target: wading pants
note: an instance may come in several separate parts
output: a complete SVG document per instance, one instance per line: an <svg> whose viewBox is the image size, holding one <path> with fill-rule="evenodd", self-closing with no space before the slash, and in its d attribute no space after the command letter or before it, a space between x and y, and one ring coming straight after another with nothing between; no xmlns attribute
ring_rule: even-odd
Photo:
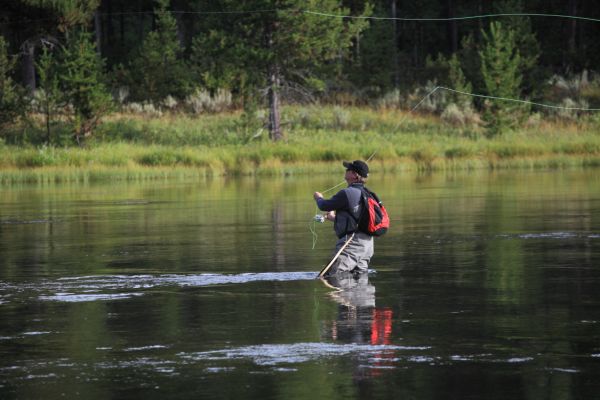
<svg viewBox="0 0 600 400"><path fill-rule="evenodd" d="M352 240L340 255L328 273L328 275L340 272L356 272L360 273L367 272L369 262L374 252L374 246L373 237L361 232L356 232ZM346 242L350 238L351 234L343 237L338 240L334 254L336 254L339 250Z"/></svg>

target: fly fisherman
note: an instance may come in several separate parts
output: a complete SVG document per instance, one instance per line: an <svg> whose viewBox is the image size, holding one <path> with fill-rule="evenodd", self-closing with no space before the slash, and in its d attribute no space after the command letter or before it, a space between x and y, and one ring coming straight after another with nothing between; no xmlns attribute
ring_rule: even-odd
<svg viewBox="0 0 600 400"><path fill-rule="evenodd" d="M361 203L362 190L368 176L369 169L367 164L359 159L352 162L342 162L346 170L344 179L348 183L348 187L341 190L330 199L324 199L321 193L316 191L313 195L318 207L322 211L328 211L324 218L334 222L334 229L338 238L335 255L345 246L326 274L326 276L345 272L358 274L367 272L369 262L374 252L373 237L358 230L358 223L363 207Z"/></svg>

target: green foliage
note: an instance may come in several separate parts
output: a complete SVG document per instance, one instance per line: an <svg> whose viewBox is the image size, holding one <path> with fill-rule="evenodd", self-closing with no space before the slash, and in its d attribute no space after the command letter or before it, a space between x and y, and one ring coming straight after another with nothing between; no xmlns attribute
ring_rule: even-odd
<svg viewBox="0 0 600 400"><path fill-rule="evenodd" d="M400 111L376 111L365 108L349 108L344 111L350 114L344 129L340 129L339 108L328 106L316 107L284 107L283 113L293 132L286 143L263 140L248 140L244 132L237 130L242 116L238 114L218 115L202 115L196 118L149 118L112 120L102 125L84 148L70 147L0 145L0 181L5 170L22 169L11 180L30 179L35 175L29 168L41 169L40 174L48 177L87 174L104 169L103 176L120 175L133 171L141 177L155 176L157 168L163 168L160 173L171 174L183 168L200 175L280 173L285 171L316 173L325 171L324 164L339 165L339 160L365 158L376 152L374 167L386 170L446 170L468 168L549 167L592 165L599 163L600 143L597 126L593 122L568 125L563 124L547 126L543 129L523 127L523 132L512 132L485 140L465 134L463 129L441 124L436 117L409 117L398 134L383 136L380 132L390 132L404 114Z"/></svg>
<svg viewBox="0 0 600 400"><path fill-rule="evenodd" d="M60 14L59 23L57 29L64 32L69 30L74 27L83 25L89 22L89 19L98 8L100 4L101 0L20 0L20 2L30 6L42 8L42 9L54 11Z"/></svg>
<svg viewBox="0 0 600 400"><path fill-rule="evenodd" d="M394 26L392 22L388 21L372 21L367 28L362 31L356 41L360 51L356 53L352 59L347 61L345 67L349 75L348 79L359 88L376 88L378 93L385 93L394 89L394 77L396 68L394 54L396 44L394 40ZM375 16L388 15L389 4L375 4L372 14ZM406 70L401 72L405 74Z"/></svg>
<svg viewBox="0 0 600 400"><path fill-rule="evenodd" d="M466 93L473 93L472 85L466 78L457 55L453 54L448 62L449 70L449 79L453 89ZM471 96L454 93L452 95L455 103L464 109L470 109L473 103Z"/></svg>
<svg viewBox="0 0 600 400"><path fill-rule="evenodd" d="M97 54L89 33L81 30L68 35L66 45L62 47L60 63L60 71L61 89L72 107L71 120L73 125L74 137L77 143L81 145L83 138L92 135L93 131L100 122L101 117L108 113L112 106L112 100L103 81L102 61Z"/></svg>
<svg viewBox="0 0 600 400"><path fill-rule="evenodd" d="M154 11L156 18L156 29L149 33L136 53L135 58L129 63L127 78L132 99L137 101L149 100L157 105L169 95L182 99L192 91L192 78L189 72L188 67L182 56L182 49L177 38L177 22L167 9L170 0L156 0L157 6Z"/></svg>
<svg viewBox="0 0 600 400"><path fill-rule="evenodd" d="M465 76L466 81L471 83L474 91L481 93L485 90L485 85L481 73L481 59L479 54L480 46L476 41L473 35L471 34L463 37L460 47L456 55L460 66Z"/></svg>
<svg viewBox="0 0 600 400"><path fill-rule="evenodd" d="M488 32L482 32L484 43L479 53L481 60L481 71L487 94L491 96L516 99L521 97L522 70L521 57L516 45L515 31L505 28L500 22L491 22ZM501 101L488 101L484 114L484 119L487 124L488 131L491 136L498 134L507 129L515 127L518 121L518 117L524 108L513 103Z"/></svg>
<svg viewBox="0 0 600 400"><path fill-rule="evenodd" d="M11 57L8 53L8 44L2 36L0 36L0 128L15 121L15 120L22 111L23 103L21 100L22 96L22 91L13 80L11 76L17 58Z"/></svg>
<svg viewBox="0 0 600 400"><path fill-rule="evenodd" d="M200 114L204 112L213 113L218 112L222 112L230 108L232 103L232 97L231 92L221 89L219 89L212 95L208 92L204 90L196 89L196 91L186 97L185 102L189 107L191 112L195 114Z"/></svg>
<svg viewBox="0 0 600 400"><path fill-rule="evenodd" d="M532 25L529 17L519 17L515 16L504 19L504 27L514 32L515 46L519 53L520 57L520 71L523 77L522 84L522 92L531 95L536 95L539 91L541 85L545 78L545 72L540 68L536 68L540 53L540 45L535 35L532 31ZM498 13L510 14L511 13L524 13L523 0L503 0L493 3L493 10Z"/></svg>
<svg viewBox="0 0 600 400"><path fill-rule="evenodd" d="M566 107L562 109L550 109L545 111L545 114L552 115L562 119L571 120L579 120L590 115L590 112L579 110L575 108L583 109L588 108L600 108L600 76L585 70L580 74L576 74L567 76L555 75L547 81L544 89L543 96L549 103Z"/></svg>
<svg viewBox="0 0 600 400"><path fill-rule="evenodd" d="M48 46L44 46L40 57L36 65L37 72L39 77L39 85L34 97L37 106L44 116L46 124L46 142L49 146L52 142L51 133L52 120L56 118L59 111L64 105L64 98L60 89L60 84L59 79L58 68L53 51Z"/></svg>
<svg viewBox="0 0 600 400"><path fill-rule="evenodd" d="M351 11L341 7L338 0L315 1L285 0L255 0L242 3L231 0L220 1L219 9L235 9L241 11L272 9L274 11L258 13L253 12L230 15L220 14L216 18L205 18L205 31L194 38L192 47L191 62L206 86L213 90L225 88L240 94L244 101L256 96L258 90L269 85L271 90L281 93L283 88L297 85L310 92L310 87L323 87L322 82L328 77L333 77L341 71L341 63L336 62L348 54L354 39L368 24L360 19L325 18L321 16L302 12L300 10L319 10L320 12L347 15ZM367 6L366 13L371 11Z"/></svg>

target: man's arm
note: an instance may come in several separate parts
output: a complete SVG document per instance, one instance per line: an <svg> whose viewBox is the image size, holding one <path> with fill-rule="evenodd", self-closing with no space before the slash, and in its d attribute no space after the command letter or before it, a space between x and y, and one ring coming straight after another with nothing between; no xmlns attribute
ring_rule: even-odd
<svg viewBox="0 0 600 400"><path fill-rule="evenodd" d="M316 201L318 208L322 211L333 211L348 208L348 199L346 193L342 190L341 190L332 197L332 198L327 200L323 198L322 194L318 192L314 192L314 197Z"/></svg>

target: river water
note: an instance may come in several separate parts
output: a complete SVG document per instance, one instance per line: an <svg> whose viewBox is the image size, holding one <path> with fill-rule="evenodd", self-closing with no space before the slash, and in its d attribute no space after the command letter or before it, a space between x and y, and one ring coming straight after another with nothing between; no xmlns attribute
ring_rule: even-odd
<svg viewBox="0 0 600 400"><path fill-rule="evenodd" d="M382 197L391 216L390 233L378 239L369 275L355 281L325 282L314 278L329 258L335 239L330 225L310 223L316 211L311 192L336 186L344 176L228 179L180 182L136 182L8 186L0 188L0 399L126 398L289 399L350 399L367 398L420 399L593 399L600 391L600 175L597 170L373 176L368 186Z"/></svg>

